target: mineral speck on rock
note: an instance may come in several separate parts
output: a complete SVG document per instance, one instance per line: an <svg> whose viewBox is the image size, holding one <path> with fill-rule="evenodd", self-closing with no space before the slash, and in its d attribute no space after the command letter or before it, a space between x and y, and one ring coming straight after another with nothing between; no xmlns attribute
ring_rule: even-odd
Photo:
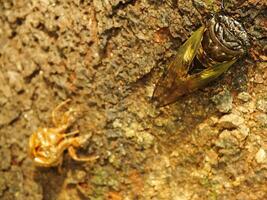
<svg viewBox="0 0 267 200"><path fill-rule="evenodd" d="M229 115L225 115L220 118L218 122L218 126L222 128L229 129L237 128L241 125L244 124L244 118L241 117L241 116L234 114L227 114Z"/></svg>
<svg viewBox="0 0 267 200"><path fill-rule="evenodd" d="M12 71L8 71L7 73L9 80L9 84L18 92L24 91L23 90L23 80L21 76L18 72Z"/></svg>
<svg viewBox="0 0 267 200"><path fill-rule="evenodd" d="M242 93L239 93L237 97L239 97L237 98L245 102L249 101L251 99L251 95L250 97L249 93L245 92L240 92Z"/></svg>
<svg viewBox="0 0 267 200"><path fill-rule="evenodd" d="M11 163L11 153L9 149L9 148L0 147L0 169L2 170L6 170L10 167Z"/></svg>
<svg viewBox="0 0 267 200"><path fill-rule="evenodd" d="M2 125L6 125L10 123L18 118L19 118L19 117L21 113L19 109L20 108L15 107L15 106L8 103L9 104L7 104L0 109L0 128Z"/></svg>
<svg viewBox="0 0 267 200"><path fill-rule="evenodd" d="M267 98L262 98L258 99L258 100L256 104L256 107L257 109L266 113L267 113Z"/></svg>
<svg viewBox="0 0 267 200"><path fill-rule="evenodd" d="M1 176L0 181L0 197L2 197L4 193L4 192L7 188L6 183L4 176L4 173L2 172L0 172L0 178Z"/></svg>
<svg viewBox="0 0 267 200"><path fill-rule="evenodd" d="M261 147L256 154L255 157L255 158L258 164L259 163L267 163L267 159L266 150L262 149Z"/></svg>
<svg viewBox="0 0 267 200"><path fill-rule="evenodd" d="M225 113L229 113L232 109L233 98L230 92L231 91L224 89L226 90L224 90L218 94L214 96L213 96L211 100L212 100L214 104L215 102L216 107L220 112Z"/></svg>
<svg viewBox="0 0 267 200"><path fill-rule="evenodd" d="M225 130L220 133L219 138L216 142L216 146L221 147L224 152L226 152L226 148L227 149L234 149L235 146L238 146L239 142L238 141L234 136L234 135L236 131L236 130L233 131ZM225 150L223 150L224 148Z"/></svg>
<svg viewBox="0 0 267 200"><path fill-rule="evenodd" d="M255 119L258 121L259 125L264 126L262 127L267 127L267 114L263 113L258 113L260 114L255 115Z"/></svg>

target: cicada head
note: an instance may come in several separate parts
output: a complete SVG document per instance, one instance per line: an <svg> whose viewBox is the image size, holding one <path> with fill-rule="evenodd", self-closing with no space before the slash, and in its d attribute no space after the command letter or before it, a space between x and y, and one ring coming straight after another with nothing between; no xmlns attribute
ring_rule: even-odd
<svg viewBox="0 0 267 200"><path fill-rule="evenodd" d="M250 44L249 41L248 35L242 24L236 20L231 17L224 15L216 15L215 18L214 33L216 34L218 39L228 48L234 51L237 51L244 52Z"/></svg>
<svg viewBox="0 0 267 200"><path fill-rule="evenodd" d="M200 49L197 55L199 61L201 62L203 66L207 67L211 67L217 64L232 60L237 59L241 57L246 53L248 48L250 44L248 35L246 31L243 27L242 24L231 17L221 14L217 14L210 19L207 25L207 29L204 34Z"/></svg>

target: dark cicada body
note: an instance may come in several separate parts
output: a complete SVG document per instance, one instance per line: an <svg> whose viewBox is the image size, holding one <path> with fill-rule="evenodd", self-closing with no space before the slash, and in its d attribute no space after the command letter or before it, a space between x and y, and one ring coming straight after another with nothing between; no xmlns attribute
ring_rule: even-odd
<svg viewBox="0 0 267 200"><path fill-rule="evenodd" d="M212 67L216 65L226 61L230 61L236 58L239 58L245 54L246 49L249 44L248 37L246 32L242 25L237 21L230 17L223 15L217 15L210 20L205 32L204 32L202 41L199 49L197 53L197 57L200 62L206 67Z"/></svg>
<svg viewBox="0 0 267 200"><path fill-rule="evenodd" d="M247 46L249 45L248 35L243 27L239 22L232 18L224 15L215 15L206 25L201 27L196 31L192 35L178 50L176 57L169 66L166 72L162 76L157 84L153 94L153 99L157 101L158 106L163 106L174 102L181 96L204 86L211 81L215 79L223 73L242 56L246 53ZM192 63L195 58L195 56L206 69L198 73L190 75L188 73L189 69L191 69Z"/></svg>

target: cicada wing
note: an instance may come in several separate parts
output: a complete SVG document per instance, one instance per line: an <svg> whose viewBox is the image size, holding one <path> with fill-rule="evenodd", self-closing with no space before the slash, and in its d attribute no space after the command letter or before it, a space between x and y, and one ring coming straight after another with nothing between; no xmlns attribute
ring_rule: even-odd
<svg viewBox="0 0 267 200"><path fill-rule="evenodd" d="M226 71L229 70L227 69L237 61L236 60L234 60L220 64L217 65L211 68L208 68L199 73L189 76L188 77L184 79L180 79L179 77L176 78L173 84L170 92L158 99L158 106L162 106L167 105L174 102L181 96L187 93L189 93L206 85L218 77Z"/></svg>
<svg viewBox="0 0 267 200"><path fill-rule="evenodd" d="M186 80L186 85L187 85L189 90L192 91L193 91L206 85L210 82L214 80L222 74L229 69L230 66L234 64L237 60L237 59L230 61L215 65L214 67L208 68L199 73L193 75L189 77L188 76L188 80Z"/></svg>
<svg viewBox="0 0 267 200"><path fill-rule="evenodd" d="M162 76L159 80L154 91L152 99L159 101L162 101L173 93L176 87L176 81L178 76L181 79L185 78L187 75L190 66L200 46L205 28L206 27L202 26L198 30L194 32L190 38L179 48L176 56L174 60L172 61L167 70Z"/></svg>

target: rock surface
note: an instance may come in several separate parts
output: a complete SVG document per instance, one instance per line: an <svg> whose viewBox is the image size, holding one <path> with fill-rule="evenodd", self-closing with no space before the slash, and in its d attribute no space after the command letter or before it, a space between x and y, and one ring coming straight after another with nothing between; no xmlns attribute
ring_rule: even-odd
<svg viewBox="0 0 267 200"><path fill-rule="evenodd" d="M151 99L154 87L167 65L174 57L179 47L207 18L210 13L220 9L220 1L183 0L179 1L161 0L96 0L90 1L18 0L0 2L0 164L0 199L7 200L56 200L77 200L81 199L100 200L130 200L134 199L151 200L199 200L216 199L263 200L267 199L266 175L267 127L267 91L266 36L265 1L243 1L233 0L225 1L226 12L240 19L251 36L255 38L247 56L240 60L221 77L204 88L180 98L176 103L162 108L156 108ZM79 108L80 112L70 130L80 129L80 134L91 134L91 138L79 153L99 155L99 159L93 163L83 163L72 161L66 153L60 173L56 168L43 169L35 167L28 155L28 140L30 135L40 127L52 127L51 112L56 106L68 98L72 99L71 106Z"/></svg>

